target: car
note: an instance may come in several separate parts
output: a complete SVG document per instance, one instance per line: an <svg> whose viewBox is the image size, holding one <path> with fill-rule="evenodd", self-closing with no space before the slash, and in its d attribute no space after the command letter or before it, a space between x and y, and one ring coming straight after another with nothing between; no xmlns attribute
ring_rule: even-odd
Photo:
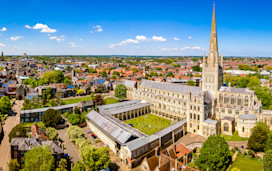
<svg viewBox="0 0 272 171"><path fill-rule="evenodd" d="M93 131L87 130L87 134L91 134L92 132Z"/></svg>

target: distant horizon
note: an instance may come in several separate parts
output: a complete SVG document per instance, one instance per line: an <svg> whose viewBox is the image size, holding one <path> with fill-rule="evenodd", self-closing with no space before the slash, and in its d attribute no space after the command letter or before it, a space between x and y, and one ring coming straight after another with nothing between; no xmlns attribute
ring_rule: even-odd
<svg viewBox="0 0 272 171"><path fill-rule="evenodd" d="M123 54L130 56L134 54L138 56L202 56L204 52L208 55L209 48L212 14L213 1L209 0L173 0L169 1L163 0L151 1L125 1L121 0L113 1L108 0L100 1L88 1L84 0L74 1L71 0L25 1L14 0L1 2L3 16L0 20L0 51L4 51L5 54L22 54L25 52L29 54L44 54L55 55L62 54L83 55L94 54L103 55L110 54L114 55ZM225 56L266 57L272 57L272 24L270 20L272 17L271 8L272 2L268 1L250 1L242 0L238 1L232 0L226 1L216 1L215 6L219 53Z"/></svg>

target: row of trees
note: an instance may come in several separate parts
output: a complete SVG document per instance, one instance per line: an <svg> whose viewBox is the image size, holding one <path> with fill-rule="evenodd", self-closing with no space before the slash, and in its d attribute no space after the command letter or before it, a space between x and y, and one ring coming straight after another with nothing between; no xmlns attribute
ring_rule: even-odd
<svg viewBox="0 0 272 171"><path fill-rule="evenodd" d="M79 147L79 151L82 158L83 162L78 161L74 166L71 171L84 171L85 169L91 171L106 169L110 163L109 150L107 147L102 147L98 148L93 145L89 140L85 138L85 135L83 131L80 127L76 126L70 126L68 130L68 135L69 139Z"/></svg>

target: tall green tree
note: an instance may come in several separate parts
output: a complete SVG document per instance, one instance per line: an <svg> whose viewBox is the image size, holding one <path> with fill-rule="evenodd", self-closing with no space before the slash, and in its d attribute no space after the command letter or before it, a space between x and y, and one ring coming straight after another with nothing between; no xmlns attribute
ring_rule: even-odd
<svg viewBox="0 0 272 171"><path fill-rule="evenodd" d="M192 80L188 80L188 82L187 82L189 86L196 86L196 83Z"/></svg>
<svg viewBox="0 0 272 171"><path fill-rule="evenodd" d="M71 171L85 171L85 167L83 163L81 161L77 161L75 165L72 167Z"/></svg>
<svg viewBox="0 0 272 171"><path fill-rule="evenodd" d="M124 100L127 96L127 89L125 85L121 84L120 84L116 86L115 91L115 97L116 97L121 100Z"/></svg>
<svg viewBox="0 0 272 171"><path fill-rule="evenodd" d="M270 132L268 136L268 141L267 139L266 145L264 149L264 151L266 151L270 149L272 149L272 132Z"/></svg>
<svg viewBox="0 0 272 171"><path fill-rule="evenodd" d="M265 154L263 162L263 167L264 171L272 171L272 149L270 149L266 151Z"/></svg>
<svg viewBox="0 0 272 171"><path fill-rule="evenodd" d="M46 136L51 140L57 140L58 139L58 135L59 135L56 129L51 127L47 127L49 128L46 128Z"/></svg>
<svg viewBox="0 0 272 171"><path fill-rule="evenodd" d="M14 127L13 127L9 135L9 140L11 143L12 138L16 138L17 136L20 137L26 137L27 133L27 131L24 126L21 125L23 124L18 124Z"/></svg>
<svg viewBox="0 0 272 171"><path fill-rule="evenodd" d="M60 111L52 109L47 109L49 110L45 111L43 117L42 115L42 120L46 127L54 127L62 121L60 120L62 120Z"/></svg>
<svg viewBox="0 0 272 171"><path fill-rule="evenodd" d="M219 135L212 135L208 137L208 138L205 142L200 150L200 155L197 157L196 164L201 170L208 170L206 169L213 170L226 170L231 162L232 158L230 154L230 152L228 144L227 144L225 139Z"/></svg>
<svg viewBox="0 0 272 171"><path fill-rule="evenodd" d="M10 112L12 105L9 98L7 96L3 96L0 100L0 112L3 114L8 114Z"/></svg>
<svg viewBox="0 0 272 171"><path fill-rule="evenodd" d="M85 164L86 168L90 171L95 171L99 170L106 169L110 163L109 150L107 147L102 147L98 148L94 147L93 148L89 148L86 152L83 157L83 161Z"/></svg>
<svg viewBox="0 0 272 171"><path fill-rule="evenodd" d="M67 171L67 160L65 158L61 158L59 162L59 165L57 169L55 170L58 171Z"/></svg>
<svg viewBox="0 0 272 171"><path fill-rule="evenodd" d="M252 133L248 141L248 147L254 151L256 152L263 151L266 145L267 139L268 141L269 128L265 123L261 122L260 122L253 128L251 129Z"/></svg>
<svg viewBox="0 0 272 171"><path fill-rule="evenodd" d="M39 147L35 147L29 151L25 153L24 157L25 161L25 165L24 169L30 171L38 171L36 170L43 171L49 171L54 169L55 168L54 157L52 153L50 151L50 147L48 146L37 146Z"/></svg>
<svg viewBox="0 0 272 171"><path fill-rule="evenodd" d="M20 166L17 160L18 159L13 159L8 162L9 170L10 171L19 171L19 168Z"/></svg>

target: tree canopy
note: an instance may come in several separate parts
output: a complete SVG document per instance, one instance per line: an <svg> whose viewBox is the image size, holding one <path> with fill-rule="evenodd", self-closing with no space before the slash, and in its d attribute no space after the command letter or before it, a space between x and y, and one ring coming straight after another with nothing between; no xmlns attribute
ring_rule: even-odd
<svg viewBox="0 0 272 171"><path fill-rule="evenodd" d="M8 114L11 109L12 105L9 98L7 96L3 96L0 100L0 112L3 114Z"/></svg>
<svg viewBox="0 0 272 171"><path fill-rule="evenodd" d="M72 167L71 171L85 171L85 167L83 163L81 161L77 161L75 165Z"/></svg>
<svg viewBox="0 0 272 171"><path fill-rule="evenodd" d="M14 127L13 127L9 135L9 140L11 143L12 138L16 138L18 133L19 138L20 137L26 137L27 133L27 131L23 125L22 124L18 124Z"/></svg>
<svg viewBox="0 0 272 171"><path fill-rule="evenodd" d="M200 155L197 157L196 164L201 170L208 170L206 169L213 170L226 170L231 162L232 160L232 156L231 158L229 147L224 138L219 135L212 135L208 137L208 138L205 142L200 150Z"/></svg>
<svg viewBox="0 0 272 171"><path fill-rule="evenodd" d="M52 83L61 83L64 79L64 75L62 71L48 71L44 73L41 78L45 84Z"/></svg>
<svg viewBox="0 0 272 171"><path fill-rule="evenodd" d="M95 148L88 148L88 149L85 153L83 157L83 160L87 169L90 171L95 171L99 170L106 169L110 163L109 150L107 147L102 147L98 148L94 147Z"/></svg>
<svg viewBox="0 0 272 171"><path fill-rule="evenodd" d="M60 120L62 120L60 111L52 109L47 109L49 110L45 111L42 117L42 120L46 127L54 127L62 121Z"/></svg>
<svg viewBox="0 0 272 171"><path fill-rule="evenodd" d="M116 86L115 91L115 97L120 98L118 99L124 100L127 96L127 89L125 85L121 84L120 84Z"/></svg>
<svg viewBox="0 0 272 171"><path fill-rule="evenodd" d="M272 149L270 149L266 151L264 157L263 163L263 167L264 171L272 171Z"/></svg>
<svg viewBox="0 0 272 171"><path fill-rule="evenodd" d="M48 146L46 147L40 146L36 147L35 147L29 151L26 152L24 156L25 161L25 165L24 169L32 171L33 170L46 171L53 170L55 166L54 160L55 160L53 155L50 151L50 147Z"/></svg>
<svg viewBox="0 0 272 171"><path fill-rule="evenodd" d="M58 139L58 135L59 135L56 129L51 127L47 127L49 128L46 128L46 136L51 140L57 140Z"/></svg>
<svg viewBox="0 0 272 171"><path fill-rule="evenodd" d="M269 128L265 123L261 122L260 122L253 128L251 129L252 133L248 141L248 147L254 151L258 152L260 151L264 151L264 149L266 145L267 139L268 141Z"/></svg>
<svg viewBox="0 0 272 171"><path fill-rule="evenodd" d="M196 86L196 83L192 80L188 80L188 82L187 82L189 86Z"/></svg>

